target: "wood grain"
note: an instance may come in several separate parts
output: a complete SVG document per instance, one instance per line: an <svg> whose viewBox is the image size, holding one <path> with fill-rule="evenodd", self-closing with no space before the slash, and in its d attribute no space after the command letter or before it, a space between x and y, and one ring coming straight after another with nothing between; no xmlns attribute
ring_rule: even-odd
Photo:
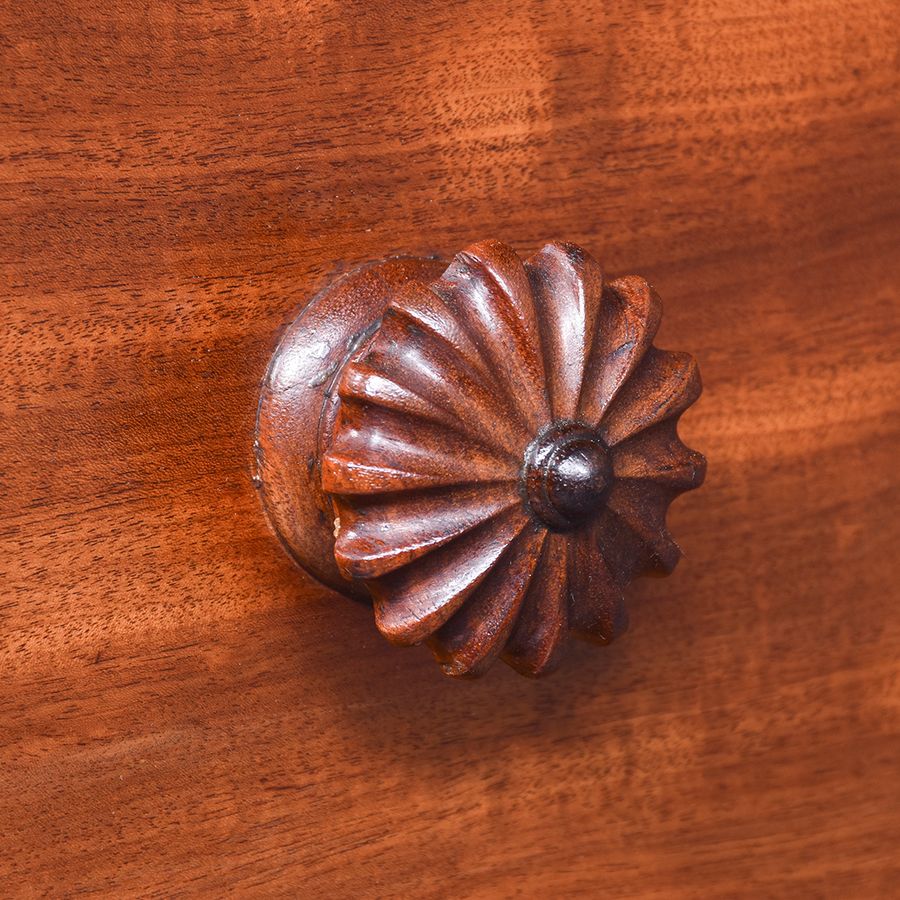
<svg viewBox="0 0 900 900"><path fill-rule="evenodd" d="M0 661L0 873L6 894L321 896L895 896L900 877L900 566L897 549L900 341L900 83L895 3L703 0L684 4L532 2L102 4L47 2L0 10L2 329L0 333ZM551 233L592 249L612 272L646 275L667 302L659 345L691 348L704 372L705 396L682 422L682 437L709 457L707 485L669 517L687 557L672 578L632 589L630 636L600 654L580 648L552 679L533 684L499 668L477 683L447 683L422 648L398 652L373 631L370 611L304 581L266 527L251 480L253 415L265 364L285 324L340 269L396 252L445 255L488 233L529 254Z"/></svg>

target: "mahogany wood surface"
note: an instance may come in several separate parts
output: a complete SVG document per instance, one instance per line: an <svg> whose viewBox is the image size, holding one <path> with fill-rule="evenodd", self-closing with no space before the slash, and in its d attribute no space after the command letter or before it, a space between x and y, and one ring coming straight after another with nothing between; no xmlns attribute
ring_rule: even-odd
<svg viewBox="0 0 900 900"><path fill-rule="evenodd" d="M900 377L900 120L895 1L538 2L49 3L0 8L0 248L3 300L0 340L0 876L4 895L421 896L896 896L900 875L900 504L898 384ZM691 349L704 373L704 395L682 422L682 438L709 458L707 484L669 514L685 558L672 578L631 587L629 636L600 652L579 646L554 676L534 683L501 666L474 683L445 679L424 649L391 648L372 627L371 610L317 586L292 564L267 527L251 478L254 411L267 360L297 309L340 270L397 252L447 255L487 234L530 254L551 234L592 249L611 274L641 273L666 301L659 346Z"/></svg>

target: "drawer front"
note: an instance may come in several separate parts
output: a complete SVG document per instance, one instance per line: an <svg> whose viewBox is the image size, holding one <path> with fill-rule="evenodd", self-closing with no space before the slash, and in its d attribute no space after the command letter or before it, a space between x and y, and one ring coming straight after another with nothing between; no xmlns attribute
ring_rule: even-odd
<svg viewBox="0 0 900 900"><path fill-rule="evenodd" d="M100 8L78 0L64 4L16 4L3 11L0 227L4 274L0 382L0 626L1 652L0 876L15 892L292 896L879 895L897 884L900 598L897 541L900 349L900 147L895 4L822 4L500 2L265 2ZM605 649L575 645L557 674L530 682L499 665L477 682L449 682L422 648L397 650L377 635L369 608L323 588L292 565L268 526L253 480L253 437L260 382L279 337L307 300L344 270L395 253L444 257L485 236L504 240L525 256L553 237L585 246L611 275L637 272L656 285L666 304L658 344L692 351L704 372L704 395L683 419L681 436L710 460L705 487L674 504L668 521L686 556L672 577L631 586L629 634Z"/></svg>

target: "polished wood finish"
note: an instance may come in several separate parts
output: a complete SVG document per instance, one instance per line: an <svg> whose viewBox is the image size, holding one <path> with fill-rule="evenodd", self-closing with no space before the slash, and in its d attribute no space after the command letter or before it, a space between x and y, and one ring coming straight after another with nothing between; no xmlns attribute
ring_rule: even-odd
<svg viewBox="0 0 900 900"><path fill-rule="evenodd" d="M293 324L276 352L263 393L258 428L261 485L274 522L302 565L314 573L327 570L332 554L346 582L362 581L372 593L377 627L392 642L411 646L427 640L446 675L480 676L499 656L524 675L544 675L557 667L571 632L606 645L626 629L623 589L640 573L671 574L682 553L665 526L671 500L702 483L707 463L677 438L678 419L702 392L694 358L652 346L663 314L659 297L643 278L632 276L605 281L599 263L577 246L553 241L523 262L509 245L487 240L468 247L433 281L413 271L400 285L395 274L412 269L409 260L370 266L341 280ZM354 313L369 307L370 321Z"/></svg>
<svg viewBox="0 0 900 900"><path fill-rule="evenodd" d="M378 896L891 896L899 880L900 576L898 565L900 322L900 125L895 2L513 3L223 3L166 7L119 3L7 4L0 12L2 327L0 331L0 604L2 729L0 875L7 896L45 893ZM629 636L600 652L578 646L555 677L530 683L502 665L474 684L444 679L423 648L398 652L373 631L370 610L304 581L271 534L251 480L253 427L262 374L284 326L339 271L398 252L447 255L489 233L530 254L552 233L592 249L613 274L641 272L667 303L659 345L690 348L702 368L705 394L682 423L683 438L712 461L704 488L673 506L669 521L687 557L673 578L633 586Z"/></svg>

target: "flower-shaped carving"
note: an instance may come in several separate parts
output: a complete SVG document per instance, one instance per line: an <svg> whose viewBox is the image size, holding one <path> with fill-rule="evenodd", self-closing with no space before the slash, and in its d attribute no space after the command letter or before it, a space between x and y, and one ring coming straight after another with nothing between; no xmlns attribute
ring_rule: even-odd
<svg viewBox="0 0 900 900"><path fill-rule="evenodd" d="M639 573L669 574L681 555L664 522L672 498L702 483L706 460L679 441L676 421L701 393L699 374L692 356L657 349L651 344L661 317L660 300L644 279L632 276L605 282L598 263L576 246L551 242L524 263L510 247L484 241L459 254L440 279L431 284L411 283L392 300L375 335L347 362L338 385L340 407L322 469L323 488L332 495L336 513L336 560L344 576L365 581L373 597L378 629L396 644L427 642L448 675L478 675L499 655L520 672L536 675L555 666L570 632L607 644L627 627L622 588Z"/></svg>

